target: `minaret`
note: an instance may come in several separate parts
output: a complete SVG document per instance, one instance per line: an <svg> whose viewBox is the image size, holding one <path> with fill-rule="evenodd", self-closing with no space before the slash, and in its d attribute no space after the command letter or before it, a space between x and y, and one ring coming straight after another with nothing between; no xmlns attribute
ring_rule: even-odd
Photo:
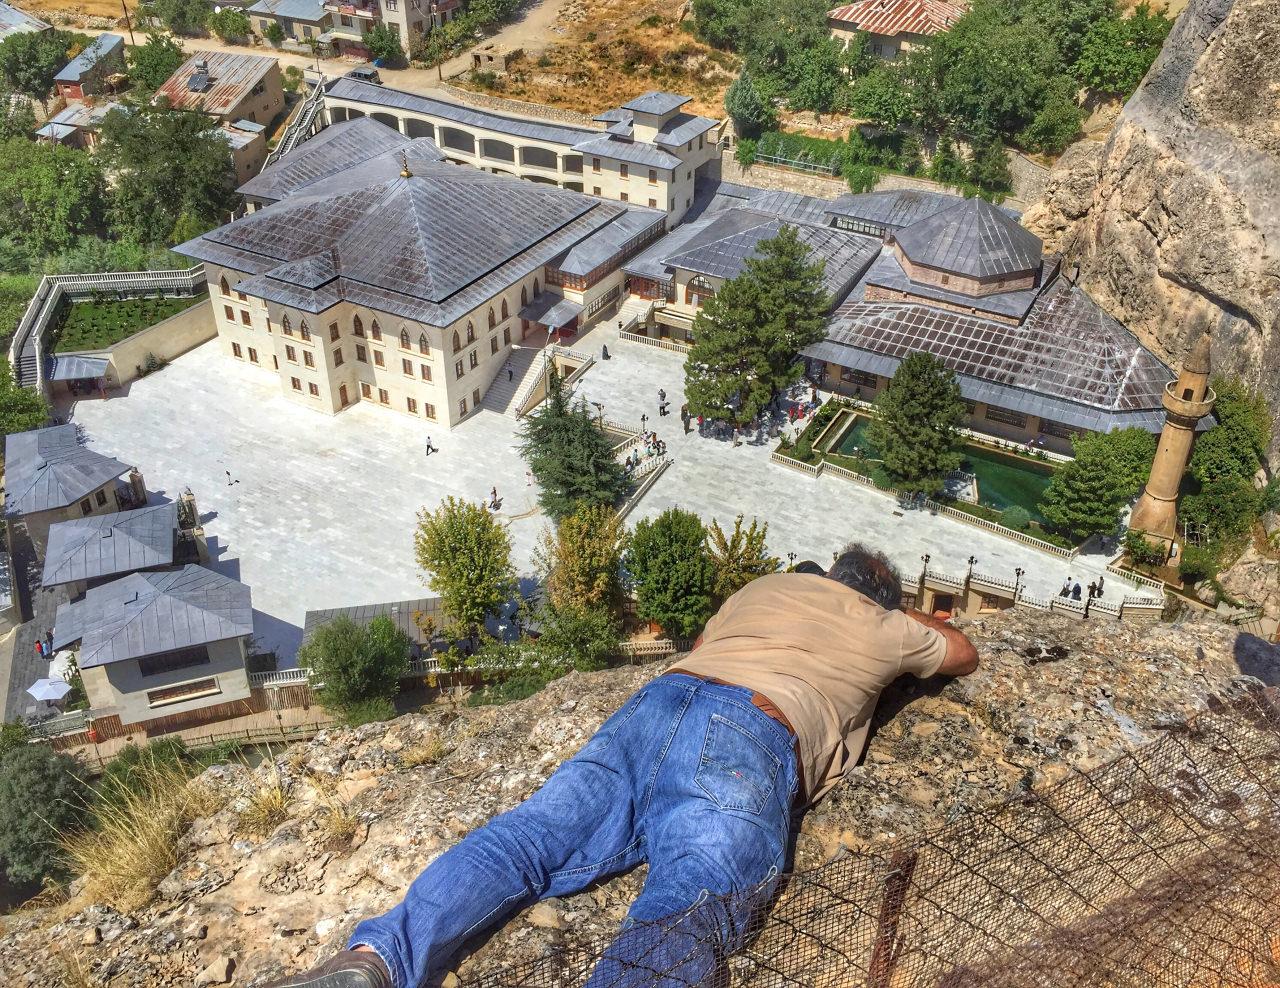
<svg viewBox="0 0 1280 988"><path fill-rule="evenodd" d="M1197 342L1184 361L1178 379L1166 385L1163 401L1166 418L1148 482L1132 514L1130 527L1169 544L1176 539L1176 502L1181 481L1188 462L1198 421L1212 410L1217 396L1209 385L1211 337L1207 330Z"/></svg>

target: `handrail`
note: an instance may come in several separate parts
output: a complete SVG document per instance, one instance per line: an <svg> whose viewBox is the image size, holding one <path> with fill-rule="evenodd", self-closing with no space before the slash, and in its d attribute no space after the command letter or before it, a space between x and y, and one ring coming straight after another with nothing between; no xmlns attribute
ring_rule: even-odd
<svg viewBox="0 0 1280 988"><path fill-rule="evenodd" d="M650 337L626 331L619 331L619 338L627 341L640 343L681 353L686 353L692 348L688 345L682 344L668 339L657 337Z"/></svg>
<svg viewBox="0 0 1280 988"><path fill-rule="evenodd" d="M547 362L552 360L552 367L557 354L571 359L581 361L580 366L575 371L562 381L563 386L567 386L579 379L594 362L594 356L550 343L540 351L534 363L542 362L537 373L528 378L512 406L515 410L517 417L521 416L533 393L547 369Z"/></svg>
<svg viewBox="0 0 1280 988"><path fill-rule="evenodd" d="M1125 569L1119 566L1115 560L1106 565L1106 571L1132 583L1136 586L1146 586L1153 589L1157 589L1163 592L1166 586L1164 582L1138 574L1130 570Z"/></svg>

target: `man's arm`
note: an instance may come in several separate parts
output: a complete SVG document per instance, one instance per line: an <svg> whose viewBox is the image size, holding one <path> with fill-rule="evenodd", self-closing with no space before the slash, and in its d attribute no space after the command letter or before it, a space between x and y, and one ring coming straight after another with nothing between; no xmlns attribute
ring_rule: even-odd
<svg viewBox="0 0 1280 988"><path fill-rule="evenodd" d="M945 622L913 608L904 608L906 615L921 624L942 634L947 642L946 656L935 674L954 676L966 676L977 670L979 662L978 652L973 644L964 633Z"/></svg>

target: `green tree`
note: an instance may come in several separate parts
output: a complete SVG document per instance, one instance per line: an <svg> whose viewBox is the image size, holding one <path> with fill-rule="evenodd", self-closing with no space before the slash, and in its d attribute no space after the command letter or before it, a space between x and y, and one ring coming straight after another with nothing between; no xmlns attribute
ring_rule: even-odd
<svg viewBox="0 0 1280 988"><path fill-rule="evenodd" d="M403 63L405 55L399 36L385 23L376 23L364 36L363 43L370 53L372 57L387 65L399 65Z"/></svg>
<svg viewBox="0 0 1280 988"><path fill-rule="evenodd" d="M1157 445L1157 438L1151 433L1136 426L1105 434L1088 434L1077 437L1073 442L1073 448L1078 449L1081 445L1099 444L1105 447L1113 458L1117 475L1123 482L1123 490L1127 498L1137 495L1148 480Z"/></svg>
<svg viewBox="0 0 1280 988"><path fill-rule="evenodd" d="M590 412L584 399L573 405L558 375L553 368L548 375L549 394L546 401L525 419L519 431L521 453L539 484L539 504L551 518L558 521L584 505L599 504L612 507L628 487L625 472L613 454L613 443Z"/></svg>
<svg viewBox="0 0 1280 988"><path fill-rule="evenodd" d="M841 54L841 66L848 78L854 80L868 73L879 61L872 50L872 40L870 32L859 30L849 39Z"/></svg>
<svg viewBox="0 0 1280 988"><path fill-rule="evenodd" d="M895 65L879 65L867 71L853 82L850 98L850 109L855 116L890 128L896 128L913 119L917 113L916 101L901 72Z"/></svg>
<svg viewBox="0 0 1280 988"><path fill-rule="evenodd" d="M146 244L169 243L174 231L183 232L178 219L206 230L224 221L238 203L229 146L214 119L201 114L139 109L132 112L111 111L102 122L97 156L112 173L115 187L110 212L116 230Z"/></svg>
<svg viewBox="0 0 1280 988"><path fill-rule="evenodd" d="M757 245L755 256L747 261L745 272L727 282L699 311L693 327L694 342L685 363L686 392L691 413L713 419L731 419L741 424L753 421L780 392L798 379L804 367L798 358L799 350L823 339L830 299L823 284L824 263L810 261L809 249L792 226L783 226L778 235Z"/></svg>
<svg viewBox="0 0 1280 988"><path fill-rule="evenodd" d="M12 369L6 358L0 356L0 436L28 431L42 427L48 421L49 409L44 396L36 389L20 387L15 381Z"/></svg>
<svg viewBox="0 0 1280 988"><path fill-rule="evenodd" d="M549 602L552 607L562 608L576 604L590 608L608 610L617 606L621 598L621 562L628 536L620 519L610 506L601 504L584 504L561 520L554 530L545 530L536 553L536 559L543 576Z"/></svg>
<svg viewBox="0 0 1280 988"><path fill-rule="evenodd" d="M247 39L252 33L252 27L250 19L243 11L237 8L228 6L216 10L208 15L206 27L225 42L230 42Z"/></svg>
<svg viewBox="0 0 1280 988"><path fill-rule="evenodd" d="M26 747L32 735L30 728L20 721L0 722L0 761L10 751L22 749Z"/></svg>
<svg viewBox="0 0 1280 988"><path fill-rule="evenodd" d="M968 166L968 180L982 192L999 194L1008 192L1012 186L1012 177L1004 146L998 139L991 138L983 140L975 140L973 147L973 155Z"/></svg>
<svg viewBox="0 0 1280 988"><path fill-rule="evenodd" d="M135 86L150 93L157 91L163 84L185 61L185 56L180 45L168 36L150 32L144 45L129 49L127 56L129 76Z"/></svg>
<svg viewBox="0 0 1280 988"><path fill-rule="evenodd" d="M1185 495L1179 505L1179 520L1197 525L1217 551L1225 556L1239 549L1262 512L1263 492L1255 487L1252 479L1236 475L1225 475L1209 480L1198 492Z"/></svg>
<svg viewBox="0 0 1280 988"><path fill-rule="evenodd" d="M753 518L749 528L743 529L744 516L740 514L735 519L732 535L727 535L714 519L707 531L708 551L715 569L714 593L719 600L723 601L754 580L762 576L777 572L781 565L780 559L769 555L766 545L768 525Z"/></svg>
<svg viewBox="0 0 1280 988"><path fill-rule="evenodd" d="M285 33L278 21L271 20L267 25L263 32L263 37L274 47L279 48L285 39Z"/></svg>
<svg viewBox="0 0 1280 988"><path fill-rule="evenodd" d="M885 470L900 490L930 494L940 491L948 474L958 469L963 458L958 430L965 423L967 412L955 375L937 358L928 353L916 352L903 359L889 383L875 401L877 415L868 429L867 442L882 455Z"/></svg>
<svg viewBox="0 0 1280 988"><path fill-rule="evenodd" d="M37 145L26 139L0 140L0 216L4 216L4 232L31 257L37 258L69 247L79 235L98 231L101 219L100 207L105 194L105 183L100 163L90 153L58 145Z"/></svg>
<svg viewBox="0 0 1280 988"><path fill-rule="evenodd" d="M706 548L706 532L697 514L671 507L653 520L644 519L635 527L625 559L625 568L629 574L637 601L637 615L643 620L657 622L666 633L674 637L694 637L712 614L716 579L715 565Z"/></svg>
<svg viewBox="0 0 1280 988"><path fill-rule="evenodd" d="M1123 476L1115 452L1109 444L1084 436L1073 438L1074 459L1058 469L1040 501L1040 510L1053 528L1074 539L1081 541L1094 534L1109 534L1115 530L1121 510L1130 496L1130 478Z"/></svg>
<svg viewBox="0 0 1280 988"><path fill-rule="evenodd" d="M541 667L561 673L571 670L590 671L604 668L610 659L619 654L622 640L621 624L616 617L604 608L580 603L562 603L562 605L545 607L539 615L539 636L534 646L535 659Z"/></svg>
<svg viewBox="0 0 1280 988"><path fill-rule="evenodd" d="M0 868L14 885L28 885L62 874L66 868L58 839L76 829L83 821L84 777L78 762L69 755L56 752L44 745L26 745L10 751L0 761Z"/></svg>
<svg viewBox="0 0 1280 988"><path fill-rule="evenodd" d="M505 529L484 506L449 497L434 511L420 510L414 538L416 560L425 573L432 589L441 596L445 611L460 625L464 636L473 637L482 629L487 616L497 612L509 602L516 592L516 580L510 557L512 544Z"/></svg>
<svg viewBox="0 0 1280 988"><path fill-rule="evenodd" d="M1126 97L1135 90L1158 55L1174 22L1161 11L1154 11L1145 3L1137 6L1129 17L1109 16L1094 23L1085 36L1079 57L1075 63L1075 72L1081 83L1113 96Z"/></svg>
<svg viewBox="0 0 1280 988"><path fill-rule="evenodd" d="M0 141L6 141L12 138L28 139L36 129L36 120L30 98L16 92L2 80L0 80Z"/></svg>
<svg viewBox="0 0 1280 988"><path fill-rule="evenodd" d="M739 138L756 138L764 131L773 129L776 125L776 118L772 107L765 102L751 80L750 73L744 70L727 89L724 100L725 109L733 121Z"/></svg>
<svg viewBox="0 0 1280 988"><path fill-rule="evenodd" d="M201 34L204 30L211 14L213 4L208 0L150 0L151 9L167 28L174 34L191 36Z"/></svg>
<svg viewBox="0 0 1280 988"><path fill-rule="evenodd" d="M1076 102L1074 82L1064 77L1054 81L1046 92L1044 99L1036 113L1016 136L1017 142L1024 147L1050 154L1059 154L1079 136L1085 116L1085 110Z"/></svg>
<svg viewBox="0 0 1280 988"><path fill-rule="evenodd" d="M367 625L358 624L345 616L340 616L316 629L298 651L299 665L309 670L320 681L319 696L324 706L343 712L362 702L374 700L389 701L399 691L399 681L407 674L412 640L387 616L378 616Z"/></svg>
<svg viewBox="0 0 1280 988"><path fill-rule="evenodd" d="M1189 465L1189 473L1203 485L1225 476L1252 479L1262 464L1270 446L1272 434L1272 420L1265 398L1238 378L1214 378L1213 385L1217 398L1214 408L1217 425L1196 439Z"/></svg>
<svg viewBox="0 0 1280 988"><path fill-rule="evenodd" d="M83 46L83 37L56 30L37 32L12 33L0 43L0 78L12 91L29 97L40 102L47 112L49 96L54 86L54 76Z"/></svg>

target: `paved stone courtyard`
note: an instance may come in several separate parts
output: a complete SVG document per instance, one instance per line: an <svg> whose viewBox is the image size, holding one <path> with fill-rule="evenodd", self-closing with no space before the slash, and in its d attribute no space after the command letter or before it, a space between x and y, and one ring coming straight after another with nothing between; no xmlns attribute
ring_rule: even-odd
<svg viewBox="0 0 1280 988"><path fill-rule="evenodd" d="M229 360L210 342L133 385L127 395L78 403L73 414L91 446L141 468L152 495L174 498L188 485L196 496L218 569L252 586L256 628L263 644L290 658L298 647L304 611L421 596L425 582L413 559L412 536L417 511L450 495L483 501L496 483L519 570L529 570L537 535L545 525L515 446L514 420L483 410L451 433L363 403L334 418L310 412L280 396L276 375ZM605 417L639 427L642 412L667 445L672 464L630 518L650 517L675 504L729 526L738 512L768 520L770 549L826 563L834 549L855 538L884 549L907 573L918 573L925 552L939 571L962 574L969 554L977 555L979 571L1011 579L1020 565L1031 593L1054 595L1068 574L1087 585L1106 565L1101 555L1068 562L950 519L909 512L899 518L895 501L831 476L817 480L769 462L770 446L722 442L682 433L678 411L683 401L682 354L618 340L616 330L602 326L571 345L598 358L579 384L580 395L603 404ZM673 414L657 416L658 388L666 388ZM1116 600L1122 581L1108 578L1107 599ZM427 435L440 452L424 456ZM613 359L598 359L606 342Z"/></svg>

